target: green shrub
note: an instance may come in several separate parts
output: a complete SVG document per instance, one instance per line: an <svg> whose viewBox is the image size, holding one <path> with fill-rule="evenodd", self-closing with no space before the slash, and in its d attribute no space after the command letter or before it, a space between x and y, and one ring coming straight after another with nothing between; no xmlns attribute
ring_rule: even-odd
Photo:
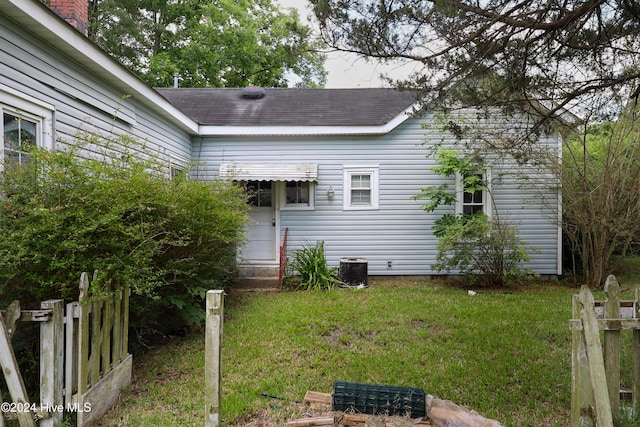
<svg viewBox="0 0 640 427"><path fill-rule="evenodd" d="M195 323L204 318L202 303L206 290L228 287L235 277L235 248L242 242L244 225L248 218L242 190L224 182L198 182L189 180L186 175L169 180L166 165L151 157L144 161L132 150L144 150L125 136L116 141L119 150L97 159L79 157L80 150L115 142L87 136L76 148L63 151L36 150L30 153L32 161L21 167L6 165L0 180L0 228L0 301L4 307L11 300L20 298L23 308L48 298L76 299L81 272L99 270L99 278L92 285L95 292L109 283L113 289L128 283L133 292L131 303L131 326L140 331L161 327L165 319L177 326Z"/></svg>
<svg viewBox="0 0 640 427"><path fill-rule="evenodd" d="M324 249L324 241L319 241L314 245L307 243L302 248L295 251L293 259L289 262L288 267L296 276L294 280L298 279L297 288L307 290L321 290L330 289L343 282L339 280L337 267L328 267Z"/></svg>
<svg viewBox="0 0 640 427"><path fill-rule="evenodd" d="M470 275L491 285L502 286L521 274L519 263L530 260L525 249L525 244L517 237L517 229L510 224L490 219L485 215L481 214L472 215L446 216L437 221L434 227L435 233L438 237L436 262L432 267L439 271L446 271L457 270L462 274Z"/></svg>
<svg viewBox="0 0 640 427"><path fill-rule="evenodd" d="M455 215L448 213L436 220L432 228L438 240L436 262L432 267L436 270L450 272L454 270L466 276L468 281L482 281L486 284L501 286L520 275L519 263L529 260L524 243L519 238L517 234L518 230L514 225L499 219L497 208L493 203L495 215L492 220L481 211L474 214L465 214ZM421 193L412 198L416 200L427 200L424 209L428 212L433 212L441 206L453 206L457 201L460 190L468 196L483 191L491 195L491 186L489 182L485 182L487 169L482 158L472 152L459 152L454 150L439 148L434 154L438 165L432 168L435 173L449 179L457 175L461 177L459 188L453 187L446 183L421 189Z"/></svg>

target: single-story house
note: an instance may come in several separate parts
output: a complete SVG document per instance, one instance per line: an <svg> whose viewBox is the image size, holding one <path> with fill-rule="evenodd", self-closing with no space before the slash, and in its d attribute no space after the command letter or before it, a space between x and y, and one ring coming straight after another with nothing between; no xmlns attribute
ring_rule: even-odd
<svg viewBox="0 0 640 427"><path fill-rule="evenodd" d="M285 231L289 250L323 240L329 265L339 265L343 258L366 259L369 275L438 275L431 266L435 261L437 240L431 227L447 210L428 213L423 210L424 201L412 199L423 187L440 184L443 179L431 170L436 164L427 147L434 144L453 144L455 136L439 128L432 113L413 118L415 98L412 94L388 89L194 89L166 88L157 91L200 124L200 135L193 142L194 172L198 179L229 179L248 183L255 196L251 199L254 224L249 230L249 242L240 255L242 264L272 266L277 264ZM523 186L513 173L520 166L515 163L495 162L488 172L493 176L491 192L468 200L462 197L450 213L481 209L488 214L492 211L517 222L521 237L531 248L528 269L544 275L559 275L561 234L559 225L557 195L541 198L537 188ZM556 134L541 137L539 143L558 149L560 140ZM549 206L549 197L553 197L555 204Z"/></svg>
<svg viewBox="0 0 640 427"><path fill-rule="evenodd" d="M168 172L194 162L193 178L203 180L226 179L244 183L250 189L253 223L248 229L248 243L238 254L247 274L277 270L283 250L282 245L285 234L289 252L308 243L324 241L329 265L338 265L342 259L366 260L369 275L428 276L440 274L431 268L437 254L432 226L445 210L428 213L421 207L425 202L412 199L423 187L440 184L443 180L430 169L436 164L426 147L433 144L453 142L455 136L438 128L435 115L428 112L416 118L412 113L416 99L410 94L389 89L267 89L257 88L229 89L151 88L89 41L84 35L36 0L0 0L0 106L3 129L17 125L29 127L40 145L55 149L57 144L72 143L74 135L82 129L108 134L128 133L146 142L146 149L166 158ZM469 199L461 198L451 212L482 209L487 212L494 210L516 222L522 239L529 244L531 260L524 267L543 275L561 275L560 197L551 187L544 197L508 176L519 167L509 162L495 162L488 173L496 178L490 191ZM560 135L541 135L538 144L560 150ZM3 157L15 156L16 147L3 144ZM52 8L66 2L51 0ZM83 18L74 15L72 20L82 22Z"/></svg>

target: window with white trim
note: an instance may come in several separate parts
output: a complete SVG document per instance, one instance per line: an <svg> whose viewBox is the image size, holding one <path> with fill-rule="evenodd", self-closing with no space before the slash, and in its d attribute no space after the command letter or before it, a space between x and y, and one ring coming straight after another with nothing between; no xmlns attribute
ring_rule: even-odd
<svg viewBox="0 0 640 427"><path fill-rule="evenodd" d="M0 84L0 129L2 129L2 141L0 145L2 164L1 168L7 165L23 165L29 162L31 158L29 152L36 147L52 148L51 127L54 107L4 86Z"/></svg>
<svg viewBox="0 0 640 427"><path fill-rule="evenodd" d="M29 153L37 144L40 126L39 121L23 114L7 112L3 109L2 119L3 139L3 160L5 165L22 165L30 161L30 157Z"/></svg>
<svg viewBox="0 0 640 427"><path fill-rule="evenodd" d="M309 181L287 181L283 183L282 182L283 194L280 200L282 200L281 209L289 210L298 209L313 209L315 202L315 186L313 182Z"/></svg>
<svg viewBox="0 0 640 427"><path fill-rule="evenodd" d="M344 167L344 210L373 209L377 209L379 205L378 167L371 167Z"/></svg>
<svg viewBox="0 0 640 427"><path fill-rule="evenodd" d="M178 165L171 165L170 168L170 179L172 180L176 180L182 177L184 173L185 169L185 168Z"/></svg>
<svg viewBox="0 0 640 427"><path fill-rule="evenodd" d="M490 170L488 170L483 173L472 175L475 179L471 185L465 186L463 176L458 173L456 177L458 193L456 207L456 214L473 215L481 212L487 215L491 215Z"/></svg>
<svg viewBox="0 0 640 427"><path fill-rule="evenodd" d="M185 163L177 161L170 156L169 159L169 178L172 180L176 180L180 178L185 178L184 176L186 169ZM188 176L185 177L188 179Z"/></svg>

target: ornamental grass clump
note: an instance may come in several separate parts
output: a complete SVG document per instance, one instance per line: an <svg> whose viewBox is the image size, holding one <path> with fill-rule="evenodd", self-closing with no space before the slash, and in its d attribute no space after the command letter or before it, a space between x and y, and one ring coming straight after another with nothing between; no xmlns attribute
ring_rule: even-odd
<svg viewBox="0 0 640 427"><path fill-rule="evenodd" d="M329 267L326 260L324 245L324 241L319 241L314 244L306 243L302 248L295 251L293 259L289 263L288 268L293 274L289 277L295 282L297 282L297 288L307 290L319 290L332 289L333 287L342 283L338 277L338 267Z"/></svg>

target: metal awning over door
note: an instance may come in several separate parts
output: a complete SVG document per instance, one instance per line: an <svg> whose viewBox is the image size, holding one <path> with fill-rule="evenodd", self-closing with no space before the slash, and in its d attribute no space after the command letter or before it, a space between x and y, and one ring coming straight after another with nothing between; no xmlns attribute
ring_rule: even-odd
<svg viewBox="0 0 640 427"><path fill-rule="evenodd" d="M289 163L285 164L275 163L246 163L224 162L220 166L219 176L223 179L239 181L317 181L318 176L317 169L318 165L309 163Z"/></svg>

